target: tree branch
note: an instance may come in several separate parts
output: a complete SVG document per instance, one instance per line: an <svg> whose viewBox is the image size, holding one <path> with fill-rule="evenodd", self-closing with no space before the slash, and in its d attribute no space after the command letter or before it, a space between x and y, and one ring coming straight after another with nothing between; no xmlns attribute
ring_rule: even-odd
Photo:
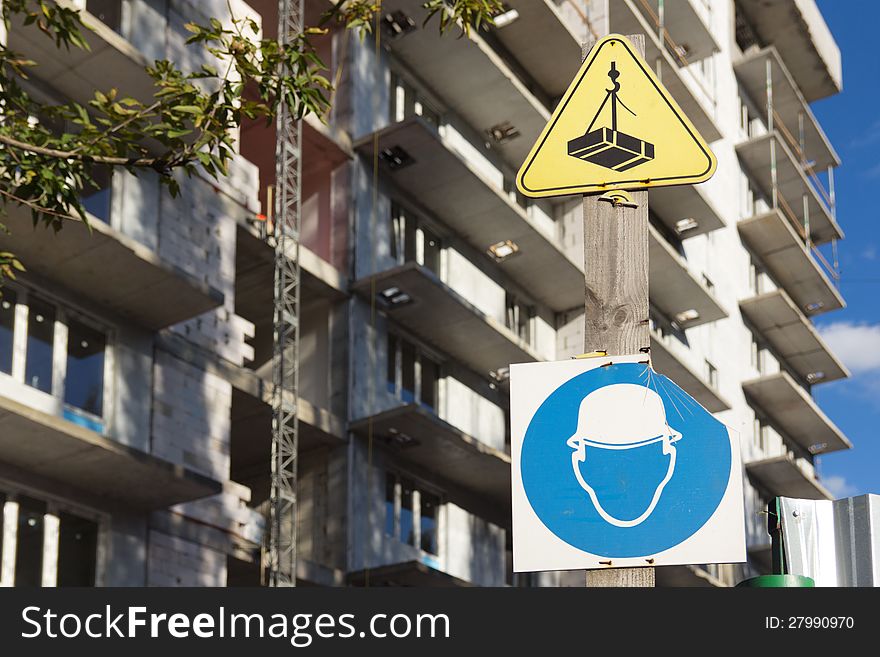
<svg viewBox="0 0 880 657"><path fill-rule="evenodd" d="M87 144L81 144L74 149L71 153L76 154L80 152L83 148L93 146L103 139L117 132L132 122L141 118L147 115L161 106L162 101L157 101L148 107L144 107L135 114L127 118L113 127L106 130L99 134Z"/></svg>
<svg viewBox="0 0 880 657"><path fill-rule="evenodd" d="M28 143L0 133L0 143L21 150L48 157L63 159L72 159L116 166L128 166L148 168L161 168L167 164L167 160L163 158L130 158L95 155L85 155L72 151L63 151L51 148L43 147Z"/></svg>
<svg viewBox="0 0 880 657"><path fill-rule="evenodd" d="M83 223L81 218L75 216L70 214L66 214L49 208L44 207L30 200L18 196L4 189L0 188L0 195L4 196L13 201L27 207L33 211L62 219Z"/></svg>

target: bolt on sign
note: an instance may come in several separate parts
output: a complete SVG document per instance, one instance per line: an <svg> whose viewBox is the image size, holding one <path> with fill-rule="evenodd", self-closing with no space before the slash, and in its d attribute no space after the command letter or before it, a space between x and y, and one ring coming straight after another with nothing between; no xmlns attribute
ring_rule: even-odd
<svg viewBox="0 0 880 657"><path fill-rule="evenodd" d="M738 436L668 378L654 371L643 355L603 357L541 363L511 365L511 431L514 571L531 571L746 562L742 477Z"/></svg>
<svg viewBox="0 0 880 657"><path fill-rule="evenodd" d="M696 129L628 39L619 35L611 35L599 41L590 52L516 176L519 192L530 197L546 197L606 191L612 189L636 189L703 182L712 176L717 166L716 158Z"/></svg>

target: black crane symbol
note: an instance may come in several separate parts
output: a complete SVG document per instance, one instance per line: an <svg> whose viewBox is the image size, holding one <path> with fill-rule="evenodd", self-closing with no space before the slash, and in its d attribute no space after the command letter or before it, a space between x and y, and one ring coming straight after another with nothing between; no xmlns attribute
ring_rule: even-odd
<svg viewBox="0 0 880 657"><path fill-rule="evenodd" d="M627 170L654 159L654 145L618 130L618 104L635 117L636 115L619 97L621 85L618 79L621 74L617 69L616 62L612 61L608 75L613 85L611 89L606 89L606 95L583 135L568 141L568 155L620 172ZM611 103L611 127L592 128L610 99Z"/></svg>

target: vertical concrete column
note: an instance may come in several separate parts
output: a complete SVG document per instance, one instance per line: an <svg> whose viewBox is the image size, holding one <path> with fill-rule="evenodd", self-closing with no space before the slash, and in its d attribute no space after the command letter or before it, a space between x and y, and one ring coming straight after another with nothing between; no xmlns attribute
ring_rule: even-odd
<svg viewBox="0 0 880 657"><path fill-rule="evenodd" d="M27 295L20 295L15 310L13 344L12 376L15 381L23 383L25 379L25 367L27 344L27 329L28 316Z"/></svg>
<svg viewBox="0 0 880 657"><path fill-rule="evenodd" d="M58 563L58 556L60 529L60 519L54 510L50 510L43 516L43 547L42 570L42 587L54 587L57 585Z"/></svg>
<svg viewBox="0 0 880 657"><path fill-rule="evenodd" d="M57 317L54 326L53 355L52 394L56 399L63 399L65 386L67 359L67 348L68 328L64 317Z"/></svg>
<svg viewBox="0 0 880 657"><path fill-rule="evenodd" d="M413 542L416 549L421 549L421 494L418 489L414 489L412 498L413 514Z"/></svg>
<svg viewBox="0 0 880 657"><path fill-rule="evenodd" d="M3 509L3 543L2 556L0 556L0 586L13 586L14 582L19 506L17 501L13 499L5 502Z"/></svg>

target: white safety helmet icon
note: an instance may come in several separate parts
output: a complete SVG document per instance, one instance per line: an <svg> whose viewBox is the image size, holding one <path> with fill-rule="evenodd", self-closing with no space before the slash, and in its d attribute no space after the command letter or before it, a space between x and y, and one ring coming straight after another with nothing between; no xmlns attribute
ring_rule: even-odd
<svg viewBox="0 0 880 657"><path fill-rule="evenodd" d="M572 467L579 484L589 495L598 513L607 522L620 527L630 527L638 525L650 516L657 504L665 486L673 475L676 459L676 449L673 445L682 438L682 434L668 426L663 400L655 390L642 385L623 383L603 387L588 394L580 403L577 430L567 441L567 445L572 448ZM588 446L602 449L623 450L645 446L661 441L663 454L671 456L666 475L657 488L647 509L636 518L628 520L616 518L607 513L601 504L595 491L584 478L580 466L586 459Z"/></svg>

